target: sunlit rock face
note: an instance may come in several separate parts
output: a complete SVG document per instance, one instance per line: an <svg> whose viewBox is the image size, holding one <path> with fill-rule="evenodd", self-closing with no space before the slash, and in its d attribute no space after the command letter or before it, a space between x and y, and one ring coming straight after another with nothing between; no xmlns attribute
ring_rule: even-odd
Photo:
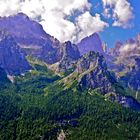
<svg viewBox="0 0 140 140"><path fill-rule="evenodd" d="M29 18L25 14L21 13L19 13L19 14L7 17L4 17L0 18L0 30L4 30L3 29L10 33L17 43L21 49L22 52L26 55L30 55L51 64L52 63L54 63L60 60L60 51L59 49L61 45L59 41L46 33L41 25L35 21L34 21Z"/></svg>
<svg viewBox="0 0 140 140"><path fill-rule="evenodd" d="M38 23L29 19L25 14L21 13L19 13L19 14L7 17L4 17L0 18L0 29L4 29L8 31L15 39L18 43L24 45L22 46L27 45L40 45L44 44L44 39L48 39L49 35L47 35L43 29L43 27Z"/></svg>
<svg viewBox="0 0 140 140"><path fill-rule="evenodd" d="M79 49L81 55L88 53L91 51L100 52L98 53L103 53L104 52L103 49L101 40L98 34L96 33L92 34L92 35L81 40L77 45Z"/></svg>
<svg viewBox="0 0 140 140"><path fill-rule="evenodd" d="M86 88L93 89L94 89L102 93L102 94L106 94L110 92L113 92L114 90L112 86L113 86L113 84L117 83L116 79L115 79L114 75L113 75L108 71L106 63L104 57L98 53L92 52L89 53L85 55L79 60L77 68L79 73L81 73L81 75L79 81L79 87L82 89Z"/></svg>
<svg viewBox="0 0 140 140"><path fill-rule="evenodd" d="M72 71L75 69L77 61L80 57L80 53L77 46L74 44L73 44L69 41L66 42L62 44L60 49L61 51L61 59L58 63L57 71L61 72Z"/></svg>

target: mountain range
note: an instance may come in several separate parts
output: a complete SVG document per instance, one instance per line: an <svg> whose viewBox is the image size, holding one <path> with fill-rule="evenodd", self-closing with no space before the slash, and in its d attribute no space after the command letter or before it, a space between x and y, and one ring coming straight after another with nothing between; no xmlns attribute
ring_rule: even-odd
<svg viewBox="0 0 140 140"><path fill-rule="evenodd" d="M114 48L106 50L105 45L101 40L99 34L95 33L81 40L79 43L75 44L69 41L63 43L45 32L42 26L37 22L32 20L23 13L19 13L19 14L7 17L0 17L0 89L2 93L1 97L2 101L1 105L6 103L4 98L11 98L7 100L15 110L16 112L12 112L12 116L10 119L6 114L8 122L16 123L15 120L20 123L26 118L25 112L27 108L33 107L27 116L32 117L31 120L36 117L40 119L40 121L48 121L51 128L41 129L42 134L39 133L35 139L39 139L39 134L42 140L49 139L51 135L54 140L58 132L62 132L69 135L74 131L71 127L76 126L78 130L81 119L85 119L90 111L92 110L90 104L94 103L88 99L94 97L103 102L99 102L105 106L108 104L113 106L112 110L115 115L115 107L123 110L124 115L125 109L128 113L135 111L138 117L140 109L140 95L139 97L140 89L140 54L139 50L140 44L140 34L134 39L130 39L125 42L117 41ZM18 128L13 124L14 127L18 133L16 133L14 129L13 139L27 139L21 136ZM6 139L8 140L8 134L6 137L3 132L7 128L5 128L0 131L0 136L2 135L2 140ZM119 123L117 124L112 124L113 127L117 127L118 131L126 131L123 129L119 128ZM5 121L3 118L4 114L0 115L0 119L5 125ZM101 106L96 114L102 115ZM84 104L83 100L88 100L90 105ZM65 103L67 108L63 108L63 102ZM89 107L89 109L85 110L84 106ZM137 124L139 121L139 116L136 120ZM22 128L21 124L15 124ZM140 131L138 127L134 126L138 131ZM31 99L33 106L29 103ZM58 101L58 105L60 105L57 109L57 100ZM97 101L93 101L97 104L94 104L98 106ZM47 112L48 117L44 118ZM108 138L104 133L101 138L105 136ZM119 121L123 127L123 122ZM6 126L10 128L10 123ZM33 111L33 115L29 114ZM65 133L61 129L65 129ZM46 129L49 133L45 133ZM26 138L32 139L30 136ZM63 98L67 98L64 101ZM107 108L111 108L108 105ZM37 125L42 122L38 122ZM46 104L48 108L46 109ZM83 126L87 124L82 124Z"/></svg>
<svg viewBox="0 0 140 140"><path fill-rule="evenodd" d="M125 43L117 42L114 48L111 49L106 53L103 48L103 44L98 34L94 33L90 36L83 39L77 44L72 44L70 41L63 43L60 42L55 38L46 33L41 25L35 21L31 20L29 17L22 13L13 16L5 17L0 19L0 42L1 54L0 61L1 67L5 70L7 74L12 76L21 74L33 69L26 57L32 57L38 60L45 62L48 67L56 73L61 73L68 75L69 79L72 79L74 74L79 75L80 78L76 77L79 84L79 88L82 89L84 88L96 90L103 94L107 94L112 92L116 94L113 85L117 83L123 83L124 87L133 89L137 91L140 85L140 81L137 75L140 73L139 66L139 58L137 58L139 54L137 50L140 43L139 34L136 39L130 39ZM136 46L131 50L125 50L127 44ZM108 70L114 72L113 75Z"/></svg>

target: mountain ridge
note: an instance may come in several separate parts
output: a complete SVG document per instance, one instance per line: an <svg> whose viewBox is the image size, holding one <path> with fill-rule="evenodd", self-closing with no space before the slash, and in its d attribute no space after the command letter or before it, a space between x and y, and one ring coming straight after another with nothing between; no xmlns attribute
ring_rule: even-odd
<svg viewBox="0 0 140 140"><path fill-rule="evenodd" d="M5 69L5 72L6 70L7 74L11 75L15 74L15 75L23 73L27 72L26 71L31 69L31 67L27 61L24 54L20 51L20 49L18 45L14 39L8 32L4 31L0 31L0 66Z"/></svg>

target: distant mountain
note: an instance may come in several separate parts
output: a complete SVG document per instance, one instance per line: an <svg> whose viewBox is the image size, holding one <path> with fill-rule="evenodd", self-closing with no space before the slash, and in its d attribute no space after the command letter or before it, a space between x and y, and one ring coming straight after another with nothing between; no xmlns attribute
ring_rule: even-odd
<svg viewBox="0 0 140 140"><path fill-rule="evenodd" d="M61 43L55 38L51 36L44 31L42 26L37 22L32 20L26 15L22 13L18 13L18 14L12 16L6 17L1 17L0 20L0 29L3 30L3 29L8 31L14 38L17 43L21 49L21 50L25 55L29 55L37 58L44 61L49 64L53 64L61 60L63 55L62 48L63 44ZM91 51L102 53L104 52L101 40L98 34L96 33L92 34L92 35L81 40L81 42L77 44L77 46L80 52L80 55L86 54L87 53ZM78 57L80 57L79 56L75 56Z"/></svg>
<svg viewBox="0 0 140 140"><path fill-rule="evenodd" d="M108 52L111 56L115 57L115 56L126 58L124 57L140 56L140 48L139 50L140 46L140 34L139 34L134 38L130 38L125 41L125 42L118 41L115 43L115 47L108 50L110 51Z"/></svg>
<svg viewBox="0 0 140 140"><path fill-rule="evenodd" d="M0 30L5 30L9 32L13 37L25 55L30 55L39 59L43 60L48 63L54 63L60 60L61 56L60 51L59 49L61 44L60 43L58 40L49 35L44 31L42 26L37 22L30 19L29 17L22 13L19 13L19 14L7 17L4 17L0 18Z"/></svg>
<svg viewBox="0 0 140 140"><path fill-rule="evenodd" d="M85 38L80 41L77 45L81 55L88 53L91 51L100 52L98 53L103 53L104 51L102 46L102 42L98 34L96 33L92 34L92 35Z"/></svg>
<svg viewBox="0 0 140 140"><path fill-rule="evenodd" d="M25 55L21 52L19 47L15 40L14 39L8 32L4 31L0 31L0 67L1 67L5 70L7 74L11 75L15 75L19 74L24 73L28 70L31 69L31 66L30 66L25 58Z"/></svg>
<svg viewBox="0 0 140 140"><path fill-rule="evenodd" d="M111 56L116 56L120 54L120 48L122 47L123 43L119 41L118 41L115 43L115 47L110 49L109 50L109 54L113 55Z"/></svg>
<svg viewBox="0 0 140 140"><path fill-rule="evenodd" d="M77 83L77 87L82 91L87 90L91 90L96 91L104 95L110 96L114 98L113 101L122 102L123 96L117 91L115 87L118 83L117 79L114 74L113 74L108 70L106 62L103 56L105 49L101 40L97 33L92 34L92 35L81 40L81 42L76 45L71 43L70 41L63 43L60 42L56 39L45 32L40 24L32 20L22 13L12 16L0 18L0 30L1 28L0 37L0 66L5 70L7 74L12 75L17 75L25 72L31 68L25 57L30 56L41 61L45 62L50 69L65 78L61 81L65 85L73 85L73 81ZM109 67L109 69L113 71L118 73L122 71L126 65L121 63L126 61L118 61L131 54L130 49L126 56L126 49L122 48L123 44L121 42L117 42L115 48L106 55L104 56L109 56L107 60ZM125 43L133 45L139 43L139 39L135 40L131 39ZM137 52L134 48L132 52ZM127 105L127 96L125 101Z"/></svg>
<svg viewBox="0 0 140 140"><path fill-rule="evenodd" d="M140 88L140 58L135 58L135 62L132 67L130 67L124 75L120 76L120 80L124 85L124 86L132 89L137 91L138 90L139 92Z"/></svg>
<svg viewBox="0 0 140 140"><path fill-rule="evenodd" d="M118 79L120 79L122 83L123 84L128 88L134 89L135 90L139 90L140 88L140 80L139 76L140 72L140 62L139 64L140 56L140 35L138 34L135 38L131 38L127 40L123 43L124 42L116 42L116 44L114 48L110 49L108 56L110 57L106 58L108 65L109 69L115 72L118 77Z"/></svg>
<svg viewBox="0 0 140 140"><path fill-rule="evenodd" d="M42 26L38 23L30 19L29 18L29 17L22 13L20 13L15 15L7 17L1 17L0 20L0 27L1 31L3 29L8 31L15 39L21 46L22 47L30 46L34 45L34 47L37 47L44 44L46 40L50 42L51 36L50 36L44 31Z"/></svg>

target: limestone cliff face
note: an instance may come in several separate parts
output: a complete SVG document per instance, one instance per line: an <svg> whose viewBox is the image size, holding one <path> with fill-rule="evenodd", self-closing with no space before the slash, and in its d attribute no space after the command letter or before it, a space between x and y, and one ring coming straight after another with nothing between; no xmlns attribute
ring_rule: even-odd
<svg viewBox="0 0 140 140"><path fill-rule="evenodd" d="M20 74L25 72L31 68L27 61L26 60L24 54L20 52L20 48L19 47L15 41L13 37L6 32L4 31L0 31L0 66L5 70L7 74L11 75L15 75Z"/></svg>
<svg viewBox="0 0 140 140"><path fill-rule="evenodd" d="M69 41L64 43L62 48L63 50L63 58L66 57L71 59L72 60L77 60L80 56L80 54L77 46L73 44Z"/></svg>
<svg viewBox="0 0 140 140"><path fill-rule="evenodd" d="M92 35L81 40L77 45L81 55L83 55L90 52L91 51L100 52L98 53L103 53L104 52L103 49L101 40L98 34L96 33L92 34Z"/></svg>
<svg viewBox="0 0 140 140"><path fill-rule="evenodd" d="M32 20L26 15L22 13L18 13L20 14L12 15L14 16L4 17L0 18L0 30L5 30L10 33L21 49L21 50L25 55L29 55L37 58L44 61L49 64L51 64L59 61L61 58L60 48L61 44L58 40L48 34L44 31L42 25L37 22Z"/></svg>
<svg viewBox="0 0 140 140"><path fill-rule="evenodd" d="M63 44L56 39L45 32L40 24L35 21L31 20L28 16L22 13L20 13L15 15L7 17L1 17L0 20L0 29L3 30L3 29L9 32L13 37L21 49L21 50L25 55L29 55L36 58L41 60L44 61L49 64L53 64L62 60L65 55L64 53L67 52L67 55L74 59L78 58L79 56L76 49L78 47L80 54L81 55L85 54L91 51L93 51L103 53L102 43L98 34L96 33L88 37L84 38L81 42L76 45L72 44L69 41ZM68 46L66 47L63 46ZM76 47L73 46L78 46Z"/></svg>
<svg viewBox="0 0 140 140"><path fill-rule="evenodd" d="M109 71L107 67L106 62L103 56L98 53L92 52L90 52L82 57L78 62L77 69L78 74L79 72L79 82L78 80L79 89L82 90L88 89L89 90L94 90L103 95L105 95L105 97L109 97L109 100L116 102L125 107L132 108L132 109L140 111L140 105L137 101L137 100L130 96L125 96L117 90L116 85L119 86L118 83L118 82L114 74ZM136 62L138 66L140 64L140 60L137 59ZM140 69L139 67L138 67L134 68L138 70ZM122 89L124 88L122 87L121 87ZM138 79L138 74L137 77Z"/></svg>
<svg viewBox="0 0 140 140"><path fill-rule="evenodd" d="M83 89L85 88L94 89L102 93L103 94L104 94L115 91L114 90L113 88L113 84L117 83L117 82L114 76L108 71L106 63L104 57L98 53L92 52L89 53L83 57L82 57L78 63L77 71L82 74L80 74L79 85L80 88Z"/></svg>
<svg viewBox="0 0 140 140"><path fill-rule="evenodd" d="M0 20L0 29L4 29L8 31L22 47L27 46L32 46L37 47L45 43L44 39L48 39L49 42L50 37L43 29L43 27L38 23L32 20L26 15L22 13L18 13L18 14L7 17L1 17Z"/></svg>
<svg viewBox="0 0 140 140"><path fill-rule="evenodd" d="M62 57L60 61L59 60L58 71L62 72L73 71L75 70L77 61L80 57L80 53L76 45L72 44L69 40L68 42L66 42L62 45L60 50L61 50Z"/></svg>

